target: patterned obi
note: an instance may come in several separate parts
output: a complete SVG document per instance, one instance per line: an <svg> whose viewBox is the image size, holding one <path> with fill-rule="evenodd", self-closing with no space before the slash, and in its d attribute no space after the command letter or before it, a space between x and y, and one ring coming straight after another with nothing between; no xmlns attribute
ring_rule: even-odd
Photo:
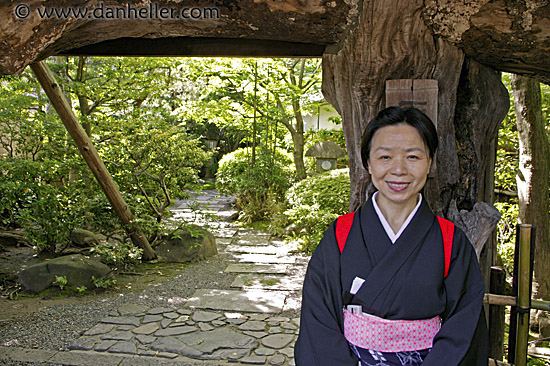
<svg viewBox="0 0 550 366"><path fill-rule="evenodd" d="M381 352L393 352L414 351L432 348L433 344L433 339L441 327L441 320L439 316L430 319L420 320L388 320L365 313L355 314L344 308L344 334L346 339L351 343L358 347Z"/></svg>

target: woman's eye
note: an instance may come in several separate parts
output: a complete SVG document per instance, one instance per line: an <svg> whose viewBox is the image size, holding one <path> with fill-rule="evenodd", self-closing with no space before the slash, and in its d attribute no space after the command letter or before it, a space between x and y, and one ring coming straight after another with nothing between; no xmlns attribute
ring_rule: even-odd
<svg viewBox="0 0 550 366"><path fill-rule="evenodd" d="M415 160L419 159L419 157L415 155L412 155L408 156L408 159L411 160Z"/></svg>
<svg viewBox="0 0 550 366"><path fill-rule="evenodd" d="M385 160L389 160L390 158L391 157L386 155L384 156L380 156L380 158L378 159Z"/></svg>

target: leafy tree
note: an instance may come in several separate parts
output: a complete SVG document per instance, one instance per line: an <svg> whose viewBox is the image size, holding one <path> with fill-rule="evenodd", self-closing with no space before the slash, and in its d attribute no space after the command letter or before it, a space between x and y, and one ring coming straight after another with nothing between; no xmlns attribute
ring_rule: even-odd
<svg viewBox="0 0 550 366"><path fill-rule="evenodd" d="M165 59L105 58L86 59L81 57L49 60L50 67L56 71L61 85L76 106L82 121L103 159L111 162L110 167L118 184L137 212L160 223L173 197L183 197L183 186L195 179L199 167L209 158L197 142L189 138L184 127L171 115L170 96L165 90L171 83L172 64ZM85 223L81 218L91 216L105 224L108 220L109 204L103 200L98 201L99 187L90 179L88 171L72 141L67 139L67 134L32 75L26 71L22 77L9 77L2 80L0 100L0 134L5 153L11 160L1 159L0 191L7 192L0 201L0 215L4 225L24 225L28 236L38 249L52 251L67 241L71 228ZM84 209L88 202L94 209L94 215ZM19 108L12 108L15 100ZM32 168L28 162L35 162Z"/></svg>
<svg viewBox="0 0 550 366"><path fill-rule="evenodd" d="M221 125L230 123L242 130L252 131L246 140L252 151L251 164L255 163L256 147L262 144L273 151L283 137L282 129L290 133L293 143L293 155L298 179L303 179L306 175L303 155L304 151L304 132L303 112L317 110L317 106L323 99L320 92L321 71L319 59L260 59L223 59L213 61L209 59L207 66L202 72L196 74L196 80L202 80L206 88L200 103L195 104L186 114L193 119L203 118Z"/></svg>

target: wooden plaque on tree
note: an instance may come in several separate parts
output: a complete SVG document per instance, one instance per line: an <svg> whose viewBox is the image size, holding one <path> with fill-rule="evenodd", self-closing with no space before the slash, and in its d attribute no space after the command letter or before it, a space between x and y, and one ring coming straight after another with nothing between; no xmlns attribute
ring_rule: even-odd
<svg viewBox="0 0 550 366"><path fill-rule="evenodd" d="M432 121L437 129L438 122L437 118L438 110L438 81L434 79L397 79L395 80L386 80L386 107L392 106L407 107L413 107L417 108L426 114ZM433 159L431 172L435 172L436 166L436 158Z"/></svg>

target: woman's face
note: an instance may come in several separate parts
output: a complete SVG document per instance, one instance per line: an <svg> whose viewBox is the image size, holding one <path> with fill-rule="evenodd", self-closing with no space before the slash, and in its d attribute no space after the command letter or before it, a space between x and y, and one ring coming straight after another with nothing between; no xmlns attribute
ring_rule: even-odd
<svg viewBox="0 0 550 366"><path fill-rule="evenodd" d="M383 127L376 131L372 138L368 169L375 187L380 191L377 202L379 206L396 205L412 209L416 205L417 195L425 184L431 163L427 146L416 129L408 124L403 123L395 125Z"/></svg>

